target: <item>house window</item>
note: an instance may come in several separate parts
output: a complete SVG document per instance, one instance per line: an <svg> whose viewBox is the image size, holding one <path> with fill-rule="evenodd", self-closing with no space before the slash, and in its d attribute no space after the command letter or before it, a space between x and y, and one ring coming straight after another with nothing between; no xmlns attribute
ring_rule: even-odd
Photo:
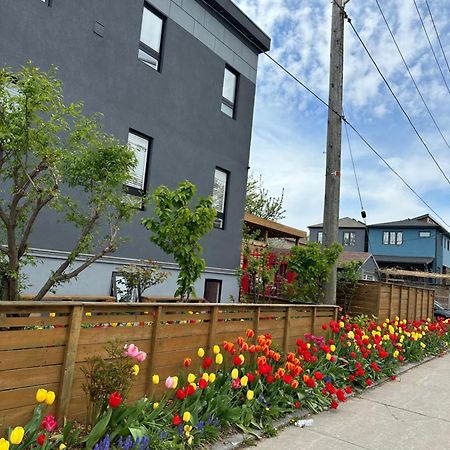
<svg viewBox="0 0 450 450"><path fill-rule="evenodd" d="M344 232L343 235L343 245L346 246L355 246L356 238L356 236L354 232Z"/></svg>
<svg viewBox="0 0 450 450"><path fill-rule="evenodd" d="M141 61L158 71L159 69L161 57L161 46L164 23L164 17L157 12L146 3L144 4L141 29L138 56Z"/></svg>
<svg viewBox="0 0 450 450"><path fill-rule="evenodd" d="M230 69L229 67L225 67L224 76L222 95L221 111L229 116L229 117L234 118L235 116L235 111L236 97L238 78L238 74Z"/></svg>
<svg viewBox="0 0 450 450"><path fill-rule="evenodd" d="M390 232L387 231L383 232L383 245L402 245L403 241L403 233L401 232L389 231Z"/></svg>
<svg viewBox="0 0 450 450"><path fill-rule="evenodd" d="M227 191L228 179L229 173L219 168L216 168L215 170L213 192L213 207L216 209L217 213L214 223L214 228L224 229L225 212Z"/></svg>
<svg viewBox="0 0 450 450"><path fill-rule="evenodd" d="M130 180L127 184L127 190L129 194L143 197L145 193L146 186L147 170L149 149L150 149L151 138L148 137L134 131L130 130L128 134L128 145L134 152L137 160L137 164Z"/></svg>
<svg viewBox="0 0 450 450"><path fill-rule="evenodd" d="M317 242L320 244L322 244L323 240L323 232L321 231L320 230L317 234Z"/></svg>
<svg viewBox="0 0 450 450"><path fill-rule="evenodd" d="M428 231L420 231L419 233L419 237L422 238L427 238L431 237L431 233Z"/></svg>
<svg viewBox="0 0 450 450"><path fill-rule="evenodd" d="M221 297L222 284L222 280L212 279L206 279L205 281L204 296L205 300L209 303L220 303Z"/></svg>

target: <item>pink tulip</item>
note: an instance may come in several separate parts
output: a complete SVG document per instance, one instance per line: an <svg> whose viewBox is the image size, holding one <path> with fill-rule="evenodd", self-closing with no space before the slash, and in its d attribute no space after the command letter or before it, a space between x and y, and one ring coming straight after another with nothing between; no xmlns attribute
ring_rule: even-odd
<svg viewBox="0 0 450 450"><path fill-rule="evenodd" d="M142 362L146 359L147 355L147 353L143 351L139 351L139 352L136 357L136 358L138 362Z"/></svg>
<svg viewBox="0 0 450 450"><path fill-rule="evenodd" d="M174 385L174 379L170 376L169 376L166 378L165 385L167 389L172 389L172 388Z"/></svg>
<svg viewBox="0 0 450 450"><path fill-rule="evenodd" d="M136 358L139 353L139 351L138 347L133 344L126 345L124 355L132 358Z"/></svg>

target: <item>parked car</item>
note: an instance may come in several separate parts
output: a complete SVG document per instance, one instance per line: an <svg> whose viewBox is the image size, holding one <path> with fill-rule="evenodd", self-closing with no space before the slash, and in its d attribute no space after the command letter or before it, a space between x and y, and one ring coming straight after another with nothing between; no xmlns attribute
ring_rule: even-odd
<svg viewBox="0 0 450 450"><path fill-rule="evenodd" d="M435 318L450 318L450 309L445 308L443 305L436 301L434 303L434 314Z"/></svg>

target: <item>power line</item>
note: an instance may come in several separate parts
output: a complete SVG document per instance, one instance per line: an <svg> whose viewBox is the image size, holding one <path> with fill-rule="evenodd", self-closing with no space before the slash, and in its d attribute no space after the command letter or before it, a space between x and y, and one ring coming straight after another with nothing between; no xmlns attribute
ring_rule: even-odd
<svg viewBox="0 0 450 450"><path fill-rule="evenodd" d="M450 94L450 90L444 75L442 69L435 52L433 47L429 36L427 31L421 14L416 2L416 0L412 0L414 1L415 8L419 17L423 29L430 47L435 60L440 72L445 85L449 94Z"/></svg>
<svg viewBox="0 0 450 450"><path fill-rule="evenodd" d="M450 180L445 173L432 153L414 124L403 106L394 92L392 88L384 75L365 44L352 22L347 16L347 20L358 39L381 77L403 113L416 134L423 145L434 162L448 183L450 184Z"/></svg>
<svg viewBox="0 0 450 450"><path fill-rule="evenodd" d="M331 108L326 101L325 101L297 77L265 51L257 44L253 41L250 42L263 54L274 63L290 77L299 84L325 106L335 114L339 116L358 136L375 155L393 172L414 195L437 217L448 227L450 228L450 226L407 182L375 149L343 115ZM229 19L224 18L229 25L235 29L238 34L243 36L247 40L248 40L247 36L233 24ZM201 1L210 8L212 7L204 0Z"/></svg>
<svg viewBox="0 0 450 450"><path fill-rule="evenodd" d="M428 3L428 0L425 0L426 5L435 31L439 45L445 61L447 68L450 74L450 68L446 55L444 51L440 37L436 26L435 23L430 7Z"/></svg>
<svg viewBox="0 0 450 450"><path fill-rule="evenodd" d="M381 14L383 18L385 24L390 34L399 54L412 81L426 109L433 122L446 145L450 150L450 145L446 139L443 133L437 123L420 90L405 59L400 49L396 39L390 27L383 11L378 0L375 0Z"/></svg>

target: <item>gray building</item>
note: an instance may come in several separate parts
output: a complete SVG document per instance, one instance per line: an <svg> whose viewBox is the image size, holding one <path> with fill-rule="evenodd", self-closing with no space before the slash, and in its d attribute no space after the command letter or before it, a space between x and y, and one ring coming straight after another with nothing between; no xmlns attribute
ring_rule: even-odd
<svg viewBox="0 0 450 450"><path fill-rule="evenodd" d="M348 217L339 219L338 229L338 233L336 237L336 241L343 246L344 252L367 252L367 229L364 223ZM310 232L309 239L310 242L317 242L322 243L323 231L323 223L312 225L308 227Z"/></svg>
<svg viewBox="0 0 450 450"><path fill-rule="evenodd" d="M258 55L270 48L270 39L240 10L229 0L1 0L0 5L0 62L14 70L29 61L46 71L52 65L58 66L66 101L84 100L86 113L103 112L106 131L133 146L140 162L128 191L137 197L162 184L174 188L180 181L189 180L195 184L199 195L213 195L218 214L215 229L202 240L207 268L196 288L199 297L206 293L211 300L228 301L231 294L237 299L238 289L235 273L240 261L241 234L253 113ZM57 288L60 294L107 295L110 291L112 274L117 266L145 258L161 261L165 269L174 272L168 282L149 292L154 295L171 295L175 291L176 265L158 248L149 242L149 233L140 224L140 219L148 215L148 211L138 212L133 224L121 232L130 239L112 256L106 257L82 273L77 280ZM29 292L40 286L61 257L66 257L72 231L57 222L49 212L41 218L31 238L32 252L41 263L28 270Z"/></svg>

